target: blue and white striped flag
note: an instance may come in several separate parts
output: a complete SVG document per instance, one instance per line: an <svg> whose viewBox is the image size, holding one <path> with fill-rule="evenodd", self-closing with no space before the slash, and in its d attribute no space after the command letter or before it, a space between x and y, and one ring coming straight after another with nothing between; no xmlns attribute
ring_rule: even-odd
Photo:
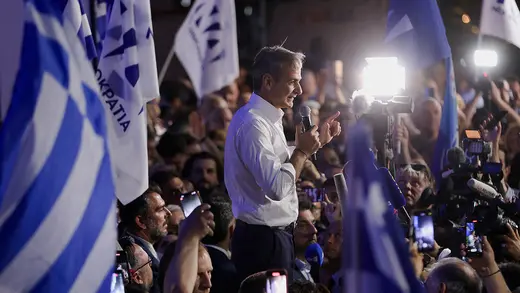
<svg viewBox="0 0 520 293"><path fill-rule="evenodd" d="M174 42L175 53L188 74L199 99L209 93L219 90L233 81L239 76L238 48L236 26L236 20L234 0L197 0L194 4L181 27L177 32Z"/></svg>
<svg viewBox="0 0 520 293"><path fill-rule="evenodd" d="M63 16L59 1L37 0L25 0L19 16L10 20L23 23L21 45L6 41L3 46L16 46L21 49L19 70L12 91L12 102L0 131L0 175L0 248L0 292L109 292L113 272L116 237L115 201L111 166L106 137L105 112L99 100L99 91L92 68L77 37L77 33ZM2 9L11 9L12 1L7 1Z"/></svg>
<svg viewBox="0 0 520 293"><path fill-rule="evenodd" d="M348 199L343 201L343 227L346 235L343 239L343 250L344 288L343 292L370 293L416 293L423 292L422 286L414 274L409 253L402 230L393 214L392 210L388 209L389 197L384 188L385 184L380 174L371 163L373 159L373 154L370 150L372 134L363 123L359 123L348 132L348 156L351 160L347 167L348 181Z"/></svg>
<svg viewBox="0 0 520 293"><path fill-rule="evenodd" d="M96 22L96 38L97 42L96 47L98 52L102 52L102 42L106 35L106 31L108 23L108 16L114 1L115 0L91 0L96 2L94 2L94 10Z"/></svg>
<svg viewBox="0 0 520 293"><path fill-rule="evenodd" d="M116 174L115 182L116 190L116 195L123 204L128 203L144 192L148 186L148 170L146 113L145 106L149 100L159 97L159 93L152 27L150 5L149 1L135 0L115 0L110 13L105 37L103 41L96 77L102 93L101 99L105 106L108 124L109 142L112 160Z"/></svg>
<svg viewBox="0 0 520 293"><path fill-rule="evenodd" d="M94 59L97 55L96 49L89 22L86 14L81 0L69 0L64 3L65 5L63 12L63 17L69 19L70 23L73 27L84 46L89 60Z"/></svg>

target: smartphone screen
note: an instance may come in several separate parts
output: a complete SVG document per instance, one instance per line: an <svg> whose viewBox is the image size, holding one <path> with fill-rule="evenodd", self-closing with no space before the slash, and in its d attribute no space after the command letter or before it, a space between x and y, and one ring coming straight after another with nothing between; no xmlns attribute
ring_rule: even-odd
<svg viewBox="0 0 520 293"><path fill-rule="evenodd" d="M432 216L430 211L421 211L413 213L412 223L414 240L417 244L419 252L424 252L433 250L435 242L434 237L434 228Z"/></svg>
<svg viewBox="0 0 520 293"><path fill-rule="evenodd" d="M197 191L192 191L194 192L185 193L180 195L180 204L183 211L185 217L187 218L193 211L195 209L202 204L202 202L199 195Z"/></svg>
<svg viewBox="0 0 520 293"><path fill-rule="evenodd" d="M123 278L124 280L123 273L123 272L119 270L117 270L112 276L110 293L123 293L125 292L124 283Z"/></svg>
<svg viewBox="0 0 520 293"><path fill-rule="evenodd" d="M287 279L286 272L283 270L279 271L268 271L266 272L267 276L266 281L266 293L287 293Z"/></svg>
<svg viewBox="0 0 520 293"><path fill-rule="evenodd" d="M482 235L480 235L478 227L479 223L476 219L472 221L466 222L465 236L466 240L465 244L466 248L466 252L468 257L477 256L481 256L483 251Z"/></svg>
<svg viewBox="0 0 520 293"><path fill-rule="evenodd" d="M324 196L325 192L324 188L305 188L302 190L304 190L311 200L313 202L320 202L324 201Z"/></svg>
<svg viewBox="0 0 520 293"><path fill-rule="evenodd" d="M479 131L477 130L465 130L465 134L468 139L481 139L481 136Z"/></svg>

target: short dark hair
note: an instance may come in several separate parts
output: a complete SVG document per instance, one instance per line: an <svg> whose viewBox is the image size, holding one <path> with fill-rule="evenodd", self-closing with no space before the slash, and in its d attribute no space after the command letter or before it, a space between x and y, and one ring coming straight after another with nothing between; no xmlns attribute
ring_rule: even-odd
<svg viewBox="0 0 520 293"><path fill-rule="evenodd" d="M289 286L288 292L291 293L328 293L330 292L324 285L320 284L316 284L309 281L300 281L298 280Z"/></svg>
<svg viewBox="0 0 520 293"><path fill-rule="evenodd" d="M215 245L221 242L225 239L229 232L229 226L233 219L234 219L231 202L227 199L230 198L224 193L213 193L209 198L204 201L211 206L210 211L213 213L214 217L215 226L213 236L206 236L202 241L202 243Z"/></svg>
<svg viewBox="0 0 520 293"><path fill-rule="evenodd" d="M146 191L141 195L128 204L119 206L119 212L121 223L125 229L136 230L137 226L134 219L138 216L146 217L149 207L149 195L156 193L160 195L163 194L161 190L157 185L152 183Z"/></svg>
<svg viewBox="0 0 520 293"><path fill-rule="evenodd" d="M313 210L313 206L311 200L307 198L301 197L299 199L298 206L299 212L307 210Z"/></svg>
<svg viewBox="0 0 520 293"><path fill-rule="evenodd" d="M194 163L198 160L203 160L210 159L215 161L218 180L221 181L223 180L223 171L222 162L214 155L208 152L202 152L191 155L185 163L182 173L183 178L189 179L193 168Z"/></svg>
<svg viewBox="0 0 520 293"><path fill-rule="evenodd" d="M280 75L283 64L284 65L297 63L301 68L305 60L305 55L300 52L294 52L281 46L273 46L269 47L265 47L260 50L255 57L252 68L253 84L253 91L258 92L262 86L262 79L265 74L271 74L276 80Z"/></svg>
<svg viewBox="0 0 520 293"><path fill-rule="evenodd" d="M130 236L125 236L119 239L119 243L126 254L127 259L130 266L130 268L135 268L137 264L137 259L134 252L134 245L136 245L134 238Z"/></svg>
<svg viewBox="0 0 520 293"><path fill-rule="evenodd" d="M499 267L506 283L510 290L513 290L520 287L520 280L517 278L520 274L520 264L515 263L511 262L506 262L508 263L503 263L499 264Z"/></svg>
<svg viewBox="0 0 520 293"><path fill-rule="evenodd" d="M171 158L180 153L185 153L189 145L191 145L197 142L197 140L189 134L175 133L172 131L166 131L161 137L156 147L156 149L160 156L165 159Z"/></svg>

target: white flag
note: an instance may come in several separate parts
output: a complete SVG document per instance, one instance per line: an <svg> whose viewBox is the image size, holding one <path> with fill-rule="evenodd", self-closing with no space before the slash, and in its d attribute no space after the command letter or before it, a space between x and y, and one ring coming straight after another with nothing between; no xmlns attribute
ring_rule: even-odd
<svg viewBox="0 0 520 293"><path fill-rule="evenodd" d="M481 23L480 30L482 34L496 37L504 40L520 48L520 12L516 4L515 0L483 0L481 18Z"/></svg>
<svg viewBox="0 0 520 293"><path fill-rule="evenodd" d="M238 52L236 26L235 4L233 0L197 0L191 9L175 38L174 48L179 60L183 65L191 80L196 93L199 98L206 94L216 91L229 84L239 76Z"/></svg>
<svg viewBox="0 0 520 293"><path fill-rule="evenodd" d="M96 77L100 86L108 122L111 156L115 171L115 177L116 195L123 204L127 204L145 191L148 186L147 129L146 128L146 102L159 96L150 7L149 1L135 0L115 0L110 13L105 37L102 44L102 50Z"/></svg>

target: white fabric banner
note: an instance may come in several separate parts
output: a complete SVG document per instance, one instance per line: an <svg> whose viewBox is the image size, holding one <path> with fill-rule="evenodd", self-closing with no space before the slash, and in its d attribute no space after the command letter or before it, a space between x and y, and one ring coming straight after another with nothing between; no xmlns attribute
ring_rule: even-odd
<svg viewBox="0 0 520 293"><path fill-rule="evenodd" d="M520 12L516 4L515 0L482 0L482 7L480 32L485 35L493 36L504 40L520 48Z"/></svg>
<svg viewBox="0 0 520 293"><path fill-rule="evenodd" d="M102 44L102 50L96 77L101 89L102 97L106 110L112 162L115 169L115 177L116 195L123 204L127 204L143 193L148 186L147 130L146 125L146 102L159 96L159 91L152 28L150 5L149 1L135 0L115 0L108 21L106 34Z"/></svg>
<svg viewBox="0 0 520 293"><path fill-rule="evenodd" d="M239 74L239 67L235 9L234 0L197 0L194 4L176 36L174 45L175 53L189 75L196 93L199 99L206 94L219 90L237 78Z"/></svg>

